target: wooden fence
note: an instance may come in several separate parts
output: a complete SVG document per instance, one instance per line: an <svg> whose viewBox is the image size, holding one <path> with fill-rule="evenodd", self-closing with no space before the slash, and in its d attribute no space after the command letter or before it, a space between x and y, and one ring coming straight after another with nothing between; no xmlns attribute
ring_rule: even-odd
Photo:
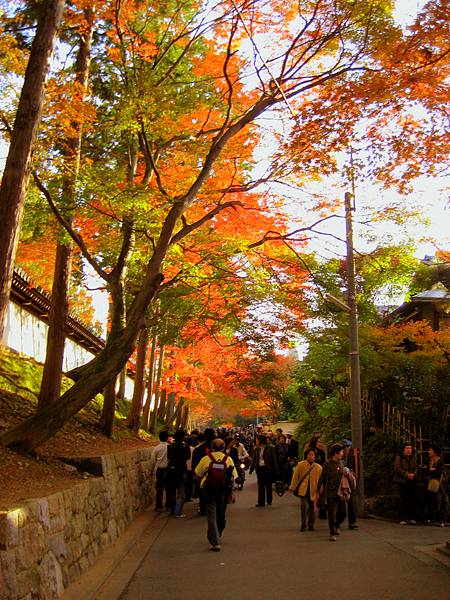
<svg viewBox="0 0 450 600"><path fill-rule="evenodd" d="M392 438L400 443L410 442L414 450L420 466L424 465L429 442L421 426L417 426L410 421L401 410L384 401L382 404L382 411L380 420L376 423L374 416L372 403L369 397L365 396L361 398L362 411L369 420L371 430L381 430Z"/></svg>

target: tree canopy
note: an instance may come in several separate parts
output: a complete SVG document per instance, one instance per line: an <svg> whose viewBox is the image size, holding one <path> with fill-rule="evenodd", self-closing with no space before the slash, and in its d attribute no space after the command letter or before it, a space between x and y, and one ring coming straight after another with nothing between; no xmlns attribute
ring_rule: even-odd
<svg viewBox="0 0 450 600"><path fill-rule="evenodd" d="M302 256L307 240L307 229L291 233L282 195L275 195L267 183L274 181L300 186L308 178L336 172L336 154L356 141L371 153L370 175L406 191L411 177L440 170L449 151L444 142L445 84L448 73L448 6L444 0L428 4L409 31L402 31L393 20L391 0L311 0L290 6L277 0L156 2L150 0L92 3L75 0L65 6L57 51L47 85L44 110L33 152L34 187L29 190L20 257L32 241L43 250L46 236L59 225L76 246L79 285L87 263L99 275L111 297L110 326L105 350L72 374L76 382L59 400L2 437L3 443L29 449L41 443L117 376L134 351L136 340L149 315L149 308L158 296L172 318L174 355L185 355L190 344L196 347L184 364L209 363L202 352L208 347L213 356L215 344L240 346L243 360L247 351L273 352L273 338L286 345L303 323L306 307L303 299L312 284ZM10 71L27 85L27 75L23 73L33 33L22 34L23 22L33 29L38 16L27 3L19 3L16 10L4 7L1 14L2 42L0 76ZM73 40L86 32L88 18L93 29L92 58L86 94L70 74L76 67ZM79 163L69 206L65 192L68 172L67 142L79 125L82 129ZM1 114L8 137L15 112L15 100L9 96ZM417 106L427 110L427 119L413 118ZM262 326L261 312L271 313ZM8 222L15 235L20 225ZM264 153L264 169L256 158ZM390 262L381 252L376 260Z"/></svg>

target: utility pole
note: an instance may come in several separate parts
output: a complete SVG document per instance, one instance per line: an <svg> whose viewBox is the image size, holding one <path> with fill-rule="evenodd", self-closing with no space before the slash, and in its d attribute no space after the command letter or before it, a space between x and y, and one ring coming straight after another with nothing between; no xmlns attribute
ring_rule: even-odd
<svg viewBox="0 0 450 600"><path fill-rule="evenodd" d="M357 486L355 492L355 510L358 516L364 516L364 486L363 451L361 408L361 395L359 349L358 322L356 296L355 270L353 244L353 229L352 216L354 195L346 191L345 199L346 240L347 256L347 274L349 321L350 363L351 409L351 420L352 440L358 472Z"/></svg>

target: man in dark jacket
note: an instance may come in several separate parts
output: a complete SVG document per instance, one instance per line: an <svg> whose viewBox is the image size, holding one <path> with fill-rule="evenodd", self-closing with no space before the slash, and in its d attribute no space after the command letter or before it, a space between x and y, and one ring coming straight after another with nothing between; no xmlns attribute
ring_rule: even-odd
<svg viewBox="0 0 450 600"><path fill-rule="evenodd" d="M395 458L394 465L394 482L398 484L398 488L400 499L399 514L400 512L400 525L406 525L408 521L411 524L416 524L415 518L417 513L418 504L417 489L417 468L415 459L413 455L413 448L411 443L405 443L402 448L402 453Z"/></svg>
<svg viewBox="0 0 450 600"><path fill-rule="evenodd" d="M174 443L168 445L167 450L168 463L167 466L167 491L170 501L170 515L180 518L185 516L182 511L185 499L185 486L187 479L187 462L190 457L190 451L188 447L184 442L185 434L184 430L180 429L175 432Z"/></svg>
<svg viewBox="0 0 450 600"><path fill-rule="evenodd" d="M253 455L252 462L249 473L256 471L258 487L258 499L256 507L265 507L267 496L267 505L272 505L272 484L278 476L279 471L278 466L277 459L274 447L268 444L267 437L263 434L259 434L256 439L256 444Z"/></svg>
<svg viewBox="0 0 450 600"><path fill-rule="evenodd" d="M341 464L344 452L342 445L337 444L332 446L328 455L330 459L324 464L322 472L317 485L317 489L319 493L324 493L326 496L328 519L330 534L330 541L336 541L336 536L339 535L337 523L337 514L339 506L340 498L338 494L342 476L344 475L345 468Z"/></svg>

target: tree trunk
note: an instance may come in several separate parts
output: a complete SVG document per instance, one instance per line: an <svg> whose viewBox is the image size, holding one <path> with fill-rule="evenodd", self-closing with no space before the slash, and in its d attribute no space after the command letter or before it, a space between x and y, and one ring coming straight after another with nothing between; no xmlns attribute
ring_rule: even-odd
<svg viewBox="0 0 450 600"><path fill-rule="evenodd" d="M156 434L157 430L158 417L160 416L161 404L160 385L161 385L163 365L164 359L164 343L160 340L159 349L159 354L158 367L155 385L155 405L154 410L152 416L151 429L151 433Z"/></svg>
<svg viewBox="0 0 450 600"><path fill-rule="evenodd" d="M102 412L100 419L100 428L107 437L111 438L113 433L116 398L116 378L114 377L105 387L103 393L104 398Z"/></svg>
<svg viewBox="0 0 450 600"><path fill-rule="evenodd" d="M108 340L120 331L121 324L125 319L125 307L123 282L120 276L111 278L109 289L111 298L110 311L111 329L108 336ZM102 411L100 418L100 428L108 437L112 437L114 425L115 410L116 402L116 391L117 377L118 373L114 373L110 381L107 381L103 392L104 399ZM126 361L124 367L126 371Z"/></svg>
<svg viewBox="0 0 450 600"><path fill-rule="evenodd" d="M122 369L119 375L119 387L116 395L119 400L124 401L125 401L126 387L127 369L125 368L123 369Z"/></svg>
<svg viewBox="0 0 450 600"><path fill-rule="evenodd" d="M38 400L37 410L41 410L45 406L54 403L59 397L62 379L64 350L66 335L66 321L68 313L68 289L71 272L71 258L72 250L71 245L58 244L56 254L52 292L52 298L49 316L49 325L47 337L46 355Z"/></svg>
<svg viewBox="0 0 450 600"><path fill-rule="evenodd" d="M142 329L139 341L136 363L136 368L133 394L128 422L128 427L133 430L138 430L144 395L145 387L145 368L147 360L148 342L148 331L147 327Z"/></svg>
<svg viewBox="0 0 450 600"><path fill-rule="evenodd" d="M189 414L189 405L185 402L182 408L181 422L180 424L182 429L186 430L187 429Z"/></svg>
<svg viewBox="0 0 450 600"><path fill-rule="evenodd" d="M159 400L158 395L157 397L155 393L154 398L154 407L151 413L151 416L149 426L149 432L155 434L156 434L157 430L158 415L159 405Z"/></svg>
<svg viewBox="0 0 450 600"><path fill-rule="evenodd" d="M170 428L173 422L174 417L174 413L175 401L176 393L174 392L170 392L167 399L166 406L165 426L166 428Z"/></svg>
<svg viewBox="0 0 450 600"><path fill-rule="evenodd" d="M45 90L45 85L64 7L64 0L48 0L41 3L41 9L35 36L26 70L8 153L0 187L0 221L2 229L0 240L0 342L3 338L16 251L22 223L24 203L31 169L31 158L40 122Z"/></svg>
<svg viewBox="0 0 450 600"><path fill-rule="evenodd" d="M174 415L173 419L175 422L175 430L179 429L181 426L183 410L185 399L181 397L177 405Z"/></svg>
<svg viewBox="0 0 450 600"><path fill-rule="evenodd" d="M143 415L143 421L142 426L147 432L149 429L149 419L151 403L153 394L155 363L157 341L157 337L155 333L152 338L151 352L150 356L149 365L149 370L147 384L147 395Z"/></svg>
<svg viewBox="0 0 450 600"><path fill-rule="evenodd" d="M166 413L166 409L168 398L167 393L165 389L161 389L160 394L160 400L158 414L158 420L162 423L164 423Z"/></svg>
<svg viewBox="0 0 450 600"><path fill-rule="evenodd" d="M69 310L69 287L72 265L72 240L62 243L58 243L57 247L52 290L52 295L47 342L46 355L38 402L38 410L47 405L56 402L60 394L63 366L64 350L66 335L66 322ZM74 136L66 140L65 174L63 181L62 199L63 211L67 213L68 222L72 223L71 213L75 204L76 184L79 170L82 134L82 122L72 122L71 127L75 132ZM93 28L93 15L91 10L85 11L86 25L81 36L80 45L76 62L76 74L75 83L83 91L82 102L87 91L91 52Z"/></svg>

